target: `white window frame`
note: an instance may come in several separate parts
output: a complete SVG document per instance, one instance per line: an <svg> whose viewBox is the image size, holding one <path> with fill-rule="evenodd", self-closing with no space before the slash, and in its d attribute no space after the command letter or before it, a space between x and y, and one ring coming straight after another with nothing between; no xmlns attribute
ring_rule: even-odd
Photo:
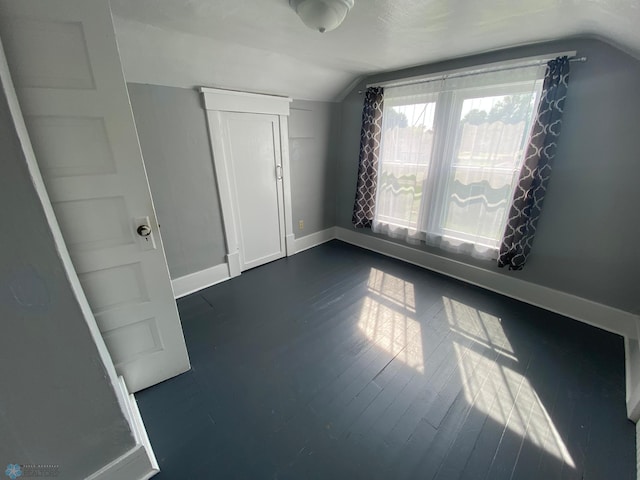
<svg viewBox="0 0 640 480"><path fill-rule="evenodd" d="M541 94L543 78L535 80L534 89L531 80L521 81L521 80L484 86L452 88L434 92L425 92L424 96L418 95L412 97L410 101L394 100L391 106L395 107L435 102L434 133L434 141L427 176L430 188L423 192L416 228L419 232L429 235L433 235L458 242L476 245L486 249L497 250L495 245L500 239L467 234L458 230L448 229L444 225L447 212L445 203L446 193L449 188L448 174L454 166L454 157L459 139L458 125L464 101L471 98L535 93L535 99L529 120L529 125L534 120ZM515 177L521 168L530 133L527 131L522 158L511 168L512 180L512 189L515 185ZM390 218L379 217L376 210L376 219L382 223L403 228L410 228ZM503 218L501 229L504 230L508 214L508 208ZM476 69L468 74L484 73ZM464 75L464 71L455 73ZM440 78L446 78L445 74Z"/></svg>
<svg viewBox="0 0 640 480"><path fill-rule="evenodd" d="M490 244L500 239L485 237L475 237L479 238L486 238L487 243L480 243L466 233L451 229L447 229L444 225L446 214L446 208L442 204L446 196L446 191L450 186L446 179L446 171L453 169L459 133L457 123L460 119L464 101L472 98L507 95L527 94L533 91L535 98L531 113L530 123L535 115L539 103L542 86L542 80L538 80L533 90L531 88L531 82L520 82L508 84L462 89L451 92L450 104L440 108L448 108L449 117L445 137L442 141L444 147L441 158L432 163L440 163L440 180L438 186L437 197L440 203L437 208L436 215L429 215L431 221L428 226L429 230L422 229L421 231L439 232L443 237L450 238L468 243L475 243L487 248L491 248ZM509 169L514 177L520 170L525 153L523 150L523 156L513 168ZM501 231L505 228L507 213L502 220ZM526 132L525 144L528 143L530 132Z"/></svg>

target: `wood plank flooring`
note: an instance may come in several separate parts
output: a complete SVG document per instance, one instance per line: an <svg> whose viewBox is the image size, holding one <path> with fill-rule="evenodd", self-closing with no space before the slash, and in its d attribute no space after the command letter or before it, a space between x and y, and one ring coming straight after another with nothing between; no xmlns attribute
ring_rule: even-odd
<svg viewBox="0 0 640 480"><path fill-rule="evenodd" d="M135 395L161 467L160 479L635 479L635 428L625 415L623 338L566 318L337 241L243 273L240 277L178 300L193 370Z"/></svg>

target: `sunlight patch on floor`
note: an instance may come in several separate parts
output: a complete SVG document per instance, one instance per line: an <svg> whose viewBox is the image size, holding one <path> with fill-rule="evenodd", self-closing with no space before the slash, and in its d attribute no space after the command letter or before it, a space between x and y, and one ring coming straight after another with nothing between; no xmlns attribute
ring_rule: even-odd
<svg viewBox="0 0 640 480"><path fill-rule="evenodd" d="M446 297L442 298L447 319L450 325L451 330L470 339L486 348L493 350L498 353L511 359L517 362L517 358L514 355L513 348L501 326L501 319Z"/></svg>
<svg viewBox="0 0 640 480"><path fill-rule="evenodd" d="M386 273L378 269L371 268L368 283L368 290L379 298L397 306L404 310L411 313L415 313L415 298L414 285L400 278Z"/></svg>
<svg viewBox="0 0 640 480"><path fill-rule="evenodd" d="M413 284L402 279L373 268L370 273L368 284L368 294L364 300L359 319L358 326L368 339L419 372L424 372L424 358L422 346L421 324L415 319L415 300Z"/></svg>
<svg viewBox="0 0 640 480"><path fill-rule="evenodd" d="M501 325L501 319L444 296L443 301L447 318L453 331L465 339L453 342L462 379L465 398L472 405L506 428L503 433L509 430L557 458L571 468L575 468L575 464L566 446L545 407L529 380L516 370L527 366L518 365L518 359ZM470 340L473 342L470 347L463 345ZM495 356L496 362L490 361Z"/></svg>

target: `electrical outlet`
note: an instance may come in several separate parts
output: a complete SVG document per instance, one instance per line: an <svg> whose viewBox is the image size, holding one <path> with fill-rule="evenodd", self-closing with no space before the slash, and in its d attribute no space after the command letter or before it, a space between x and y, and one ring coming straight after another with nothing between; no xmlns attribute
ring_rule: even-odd
<svg viewBox="0 0 640 480"><path fill-rule="evenodd" d="M303 220L299 220L299 230L303 230L304 228L304 222Z"/></svg>

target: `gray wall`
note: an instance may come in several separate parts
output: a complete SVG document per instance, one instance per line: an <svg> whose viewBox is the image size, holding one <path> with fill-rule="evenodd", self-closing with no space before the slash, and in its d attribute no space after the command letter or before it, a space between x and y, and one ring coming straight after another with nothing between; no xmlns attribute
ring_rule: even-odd
<svg viewBox="0 0 640 480"><path fill-rule="evenodd" d="M171 277L176 278L221 264L225 261L225 247L221 215L205 114L199 94L193 90L162 86L129 83L128 88L143 155L161 231ZM295 236L300 237L335 226L335 160L338 150L339 104L325 102L293 101L289 121L292 203ZM299 219L304 221L304 230L299 230Z"/></svg>
<svg viewBox="0 0 640 480"><path fill-rule="evenodd" d="M0 350L0 456L2 472L8 462L22 464L56 464L60 466L60 479L84 478L132 448L135 443L98 353L57 252L43 210L31 181L4 96L0 93L0 144L2 152L2 172L0 182L0 335L2 343Z"/></svg>
<svg viewBox="0 0 640 480"><path fill-rule="evenodd" d="M205 114L199 95L195 90L130 83L128 88L139 138L163 241L170 273L173 279L224 263L226 253L218 194L215 179Z"/></svg>
<svg viewBox="0 0 640 480"><path fill-rule="evenodd" d="M352 229L350 220L356 184L360 127L363 97L357 93L368 83L393 79L532 55L571 50L589 57L586 63L573 63L561 137L559 141L556 160L531 256L523 271L513 272L498 269L493 262L483 262L425 247L424 250L565 292L635 313L640 313L640 250L636 247L640 232L640 189L637 182L640 176L640 61L606 44L594 39L572 39L540 45L524 47L383 74L365 79L342 102L342 129L341 152L337 167L337 225Z"/></svg>
<svg viewBox="0 0 640 480"><path fill-rule="evenodd" d="M290 157L292 184L292 206L295 236L298 238L335 226L335 191L334 184L338 143L334 140L338 137L339 125L339 105L335 103L303 101L297 100L292 102L289 123ZM299 229L299 220L304 221L304 230Z"/></svg>

